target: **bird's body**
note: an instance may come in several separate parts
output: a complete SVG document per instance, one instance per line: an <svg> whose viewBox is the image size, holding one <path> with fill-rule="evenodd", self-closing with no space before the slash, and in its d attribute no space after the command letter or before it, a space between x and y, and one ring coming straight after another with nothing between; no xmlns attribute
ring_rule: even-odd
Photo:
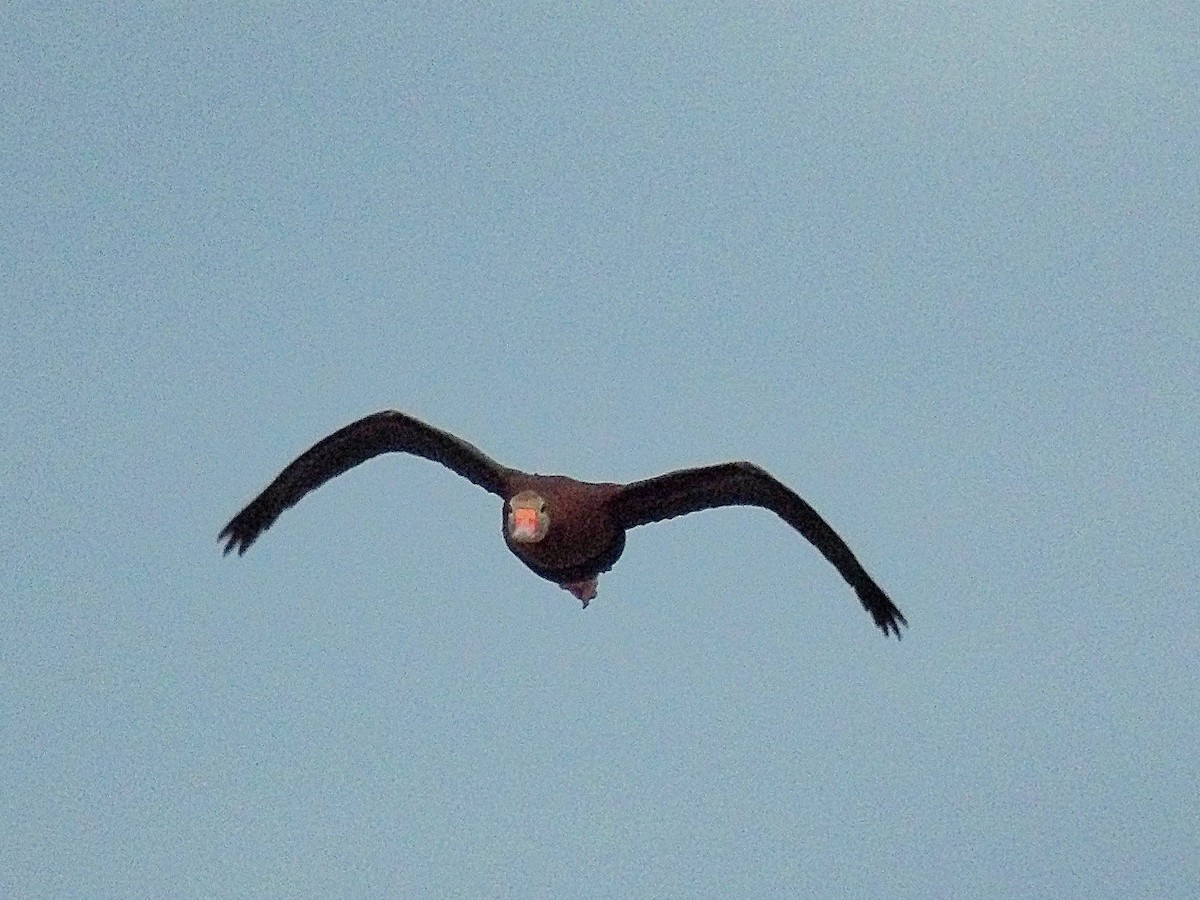
<svg viewBox="0 0 1200 900"><path fill-rule="evenodd" d="M898 637L905 618L856 560L849 548L811 506L761 468L745 461L683 470L628 484L582 482L565 476L526 473L499 465L471 444L397 411L384 411L361 419L324 438L294 461L221 531L226 553L236 549L240 555L288 508L310 491L352 467L384 452L409 452L440 463L504 500L503 533L508 548L534 573L563 587L583 602L584 608L596 595L596 578L615 564L624 549L627 529L699 510L730 505L752 505L770 509L815 545L854 589L879 628Z"/></svg>
<svg viewBox="0 0 1200 900"><path fill-rule="evenodd" d="M625 547L625 530L613 519L611 501L621 490L618 484L584 482L558 475L545 476L514 472L511 478L511 497L527 490L544 499L548 509L552 510L551 523L544 538L535 542L521 542L514 539L506 527L503 534L509 549L536 574L561 585L588 580L612 568Z"/></svg>

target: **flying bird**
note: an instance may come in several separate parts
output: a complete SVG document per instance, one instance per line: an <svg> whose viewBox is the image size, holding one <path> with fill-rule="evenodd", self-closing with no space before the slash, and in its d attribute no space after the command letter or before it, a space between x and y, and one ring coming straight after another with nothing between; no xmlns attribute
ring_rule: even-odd
<svg viewBox="0 0 1200 900"><path fill-rule="evenodd" d="M596 596L598 575L611 569L624 550L627 529L702 510L725 506L748 505L771 510L815 546L851 586L879 629L898 638L906 619L858 561L844 541L809 503L757 465L741 461L680 470L628 484L582 482L565 476L531 474L502 466L468 442L398 411L382 411L357 420L316 443L285 468L276 479L226 525L217 539L227 541L223 552L243 554L281 514L323 483L384 452L411 453L441 464L503 500L503 535L509 549L533 572L567 590L586 606Z"/></svg>

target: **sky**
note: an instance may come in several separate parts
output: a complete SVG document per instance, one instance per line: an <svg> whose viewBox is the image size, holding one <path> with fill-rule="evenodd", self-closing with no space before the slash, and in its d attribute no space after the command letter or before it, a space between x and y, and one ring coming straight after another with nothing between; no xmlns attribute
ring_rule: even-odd
<svg viewBox="0 0 1200 900"><path fill-rule="evenodd" d="M6 4L0 14L0 624L0 895L15 897L1195 897L1200 890L1200 528L1200 16L1180 2L850 2L832 4ZM902 642L883 638L831 565L768 511L724 508L637 529L589 609L526 570L502 545L499 500L427 460L389 454L337 478L286 513L243 558L221 556L216 532L296 455L340 425L391 407L455 432L511 467L613 482L734 458L756 461L820 509L909 619Z"/></svg>

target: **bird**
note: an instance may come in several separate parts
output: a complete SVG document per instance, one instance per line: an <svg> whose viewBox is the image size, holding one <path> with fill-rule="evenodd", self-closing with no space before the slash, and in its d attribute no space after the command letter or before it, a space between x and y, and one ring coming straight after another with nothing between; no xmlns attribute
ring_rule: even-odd
<svg viewBox="0 0 1200 900"><path fill-rule="evenodd" d="M509 550L537 575L567 590L586 607L596 597L598 576L611 569L623 553L628 529L707 509L730 506L755 506L771 511L807 539L841 574L884 635L900 636L905 617L854 556L847 544L809 503L758 465L741 460L683 469L626 484L585 482L564 476L528 473L501 465L466 440L399 411L386 410L360 418L320 440L290 463L264 490L230 520L217 537L225 543L224 556L235 550L240 557L279 517L311 491L361 463L387 452L409 453L440 464L503 500L502 531Z"/></svg>

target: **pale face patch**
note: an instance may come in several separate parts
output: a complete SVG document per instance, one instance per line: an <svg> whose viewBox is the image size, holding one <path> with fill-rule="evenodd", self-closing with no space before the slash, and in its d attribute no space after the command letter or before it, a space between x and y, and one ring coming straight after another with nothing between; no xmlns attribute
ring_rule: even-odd
<svg viewBox="0 0 1200 900"><path fill-rule="evenodd" d="M511 499L507 519L507 528L510 539L519 543L533 543L542 540L549 530L550 520L545 501L533 491L523 491Z"/></svg>
<svg viewBox="0 0 1200 900"><path fill-rule="evenodd" d="M515 540L522 540L526 541L533 540L537 530L537 511L529 508L520 508L513 511L512 516L513 522L512 535Z"/></svg>

